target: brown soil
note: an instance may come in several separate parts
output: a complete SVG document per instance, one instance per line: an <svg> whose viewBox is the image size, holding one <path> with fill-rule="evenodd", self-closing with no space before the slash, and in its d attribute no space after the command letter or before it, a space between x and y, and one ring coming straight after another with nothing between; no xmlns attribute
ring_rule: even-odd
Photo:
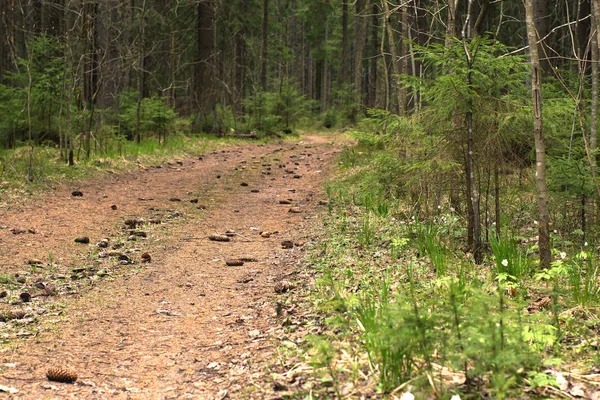
<svg viewBox="0 0 600 400"><path fill-rule="evenodd" d="M77 185L69 185L43 195L40 200L0 209L0 273L17 276L17 281L0 285L0 292L6 290L8 295L0 300L0 312L6 315L24 310L25 318L0 322L0 390L17 389L11 398L28 399L74 398L79 399L169 399L278 398L268 375L282 322L277 314L279 293L293 290L307 241L311 222L323 208L321 186L327 167L340 148L331 137L309 136L299 143L248 145L204 155L203 159L186 159L125 174L116 174ZM48 381L45 374L51 366L74 370L79 377L75 385ZM230 242L209 240L209 235L229 233ZM242 266L226 266L226 260L241 260ZM90 238L90 244L75 243L82 235ZM22 302L23 291L32 294L31 302ZM108 248L100 248L97 243L108 238ZM72 196L73 190L80 190L84 196ZM291 206L279 202L290 199Z"/></svg>

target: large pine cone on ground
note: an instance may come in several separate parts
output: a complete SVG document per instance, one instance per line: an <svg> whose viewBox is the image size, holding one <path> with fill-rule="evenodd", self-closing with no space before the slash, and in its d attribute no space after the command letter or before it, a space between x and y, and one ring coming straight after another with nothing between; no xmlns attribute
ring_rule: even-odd
<svg viewBox="0 0 600 400"><path fill-rule="evenodd" d="M61 368L50 368L47 372L47 378L51 381L61 382L66 383L71 383L75 382L78 378L78 374L74 371Z"/></svg>

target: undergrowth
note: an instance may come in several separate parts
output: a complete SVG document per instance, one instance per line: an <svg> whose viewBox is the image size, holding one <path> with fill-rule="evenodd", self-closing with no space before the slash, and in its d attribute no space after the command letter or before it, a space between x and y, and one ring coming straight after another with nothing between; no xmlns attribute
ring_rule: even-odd
<svg viewBox="0 0 600 400"><path fill-rule="evenodd" d="M520 223L526 210L516 207L514 214L506 213L506 227L501 235L490 232L484 263L477 264L463 246L466 221L446 199L428 213L410 203L410 191L403 176L402 167L394 169L384 162L386 148L362 144L347 150L340 157L338 177L328 185L329 209L321 227L321 235L308 260L318 278L312 300L332 335L323 343L313 346L311 351L326 360L317 371L332 378L337 388L349 384L356 389L348 398L360 398L361 387L374 386L379 397L398 398L404 393L413 393L417 398L466 399L489 398L499 399L560 397L584 381L599 360L598 344L600 273L597 256L590 245L579 246L554 234L554 262L549 270L538 270L535 258L537 247L532 226ZM507 197L518 200L526 191L513 188L506 188ZM315 397L337 397L331 387ZM578 371L565 382L564 371ZM347 358L358 364L350 368Z"/></svg>

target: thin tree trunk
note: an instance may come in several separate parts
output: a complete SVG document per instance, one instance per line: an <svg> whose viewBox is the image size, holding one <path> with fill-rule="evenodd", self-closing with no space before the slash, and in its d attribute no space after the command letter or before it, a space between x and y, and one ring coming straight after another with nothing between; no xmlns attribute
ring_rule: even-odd
<svg viewBox="0 0 600 400"><path fill-rule="evenodd" d="M473 185L471 179L471 171L468 154L468 148L464 153L465 172L466 192L465 196L467 205L467 248L471 250L474 248L474 219L473 217L474 213L472 197L472 189Z"/></svg>
<svg viewBox="0 0 600 400"><path fill-rule="evenodd" d="M399 115L404 115L405 111L404 102L405 104L405 99L403 95L403 89L400 88L398 80L400 75L402 72L400 64L400 60L397 54L396 47L396 43L392 27L390 23L392 14L391 14L387 0L383 0L384 13L384 17L387 23L385 24L388 37L388 42L390 49L392 60L392 68L394 76L392 80L397 99L397 111Z"/></svg>
<svg viewBox="0 0 600 400"><path fill-rule="evenodd" d="M263 7L262 35L262 45L261 68L261 87L263 91L267 91L267 74L268 52L268 32L269 10L269 0L264 0Z"/></svg>
<svg viewBox="0 0 600 400"><path fill-rule="evenodd" d="M307 98L310 100L314 99L314 94L313 89L314 85L313 78L313 67L314 61L313 57L312 50L310 43L307 43L306 49L307 53L306 60L306 88Z"/></svg>
<svg viewBox="0 0 600 400"><path fill-rule="evenodd" d="M321 96L321 111L323 112L327 109L328 105L328 71L329 68L328 57L325 57L322 64L321 81L321 92L320 90ZM329 39L329 20L326 21L325 31L324 46L326 46Z"/></svg>
<svg viewBox="0 0 600 400"><path fill-rule="evenodd" d="M409 34L408 11L408 6L404 5L401 9L402 38L401 43L401 52L402 56L401 65L401 71L405 74L409 74L409 46L408 42ZM401 89L400 100L400 105L399 110L401 114L405 114L408 109L408 103L409 93L407 88Z"/></svg>
<svg viewBox="0 0 600 400"><path fill-rule="evenodd" d="M27 120L28 138L28 142L30 149L29 154L29 158L27 170L27 182L31 182L33 179L32 172L33 174L33 166L34 146L32 134L32 122L31 107L32 87L33 83L32 72L32 67L33 61L31 51L28 51L29 54L27 62L27 73L28 81L26 93Z"/></svg>
<svg viewBox="0 0 600 400"><path fill-rule="evenodd" d="M292 51L291 70L291 75L292 79L296 82L301 82L299 70L298 66L301 56L298 51L298 45L297 22L297 0L291 0L291 14L290 18L291 32L291 47Z"/></svg>
<svg viewBox="0 0 600 400"><path fill-rule="evenodd" d="M348 4L347 0L342 0L342 42L341 77L341 82L346 83L348 82L349 68L349 50L348 27Z"/></svg>
<svg viewBox="0 0 600 400"><path fill-rule="evenodd" d="M389 111L390 109L390 81L388 63L387 64L385 49L386 35L382 35L380 43L380 56L383 60L382 64L383 68L384 88L384 102L383 106L384 110ZM381 28L385 31L387 25L391 22L384 18L382 20L383 27ZM386 127L384 124L383 129L385 134Z"/></svg>
<svg viewBox="0 0 600 400"><path fill-rule="evenodd" d="M361 15L364 11L369 9L370 5L370 0L358 0L356 5L357 9L357 14L355 18L356 30L354 56L354 100L353 119L357 121L359 113L362 113L363 106L362 85L363 67L362 69L363 57L363 52L365 40L367 20L366 16Z"/></svg>
<svg viewBox="0 0 600 400"><path fill-rule="evenodd" d="M446 29L445 46L448 47L452 45L452 40L456 35L456 12L458 0L448 0L448 16L447 18Z"/></svg>
<svg viewBox="0 0 600 400"><path fill-rule="evenodd" d="M480 196L476 185L474 173L475 169L474 154L473 111L472 113L473 105L470 99L467 105L467 111L465 116L467 127L467 167L468 179L470 186L469 196L471 196L472 208L472 213L471 217L472 223L473 247L473 255L476 263L480 264L483 260L483 248L481 238L480 207ZM470 13L473 0L469 0L468 6L467 17L462 32L462 37L463 47L467 63L468 72L467 77L467 84L470 88L472 84L472 75L471 71L473 66L474 60L467 47L467 42L470 38L469 34L470 30Z"/></svg>
<svg viewBox="0 0 600 400"><path fill-rule="evenodd" d="M547 268L550 266L551 256L549 228L550 219L548 205L548 195L546 178L545 145L543 130L542 105L541 80L541 70L538 49L536 27L534 21L535 18L533 0L525 0L526 23L528 40L530 53L530 59L532 82L532 103L536 158L536 186L538 194L539 222L539 245L540 267Z"/></svg>
<svg viewBox="0 0 600 400"><path fill-rule="evenodd" d="M368 98L368 107L373 108L377 108L377 80L378 76L377 72L378 62L378 22L379 18L378 14L377 5L373 2L372 9L372 17L370 47L370 64L369 68L367 96Z"/></svg>
<svg viewBox="0 0 600 400"><path fill-rule="evenodd" d="M483 24L485 20L486 15L490 5L490 0L484 0L481 2L481 6L479 14L477 19L473 28L474 36L480 35L482 30Z"/></svg>
<svg viewBox="0 0 600 400"><path fill-rule="evenodd" d="M208 0L198 3L197 10L197 41L198 57L195 69L195 97L199 107L201 115L205 118L208 115L213 112L216 101L216 97L214 87L214 65L215 45L214 41L215 35L215 23L214 0Z"/></svg>
<svg viewBox="0 0 600 400"><path fill-rule="evenodd" d="M591 155L590 171L592 177L596 176L597 156L597 137L598 115L599 76L600 70L598 63L600 61L598 44L599 44L597 33L598 27L596 17L596 7L600 0L593 0L592 7L592 15L593 17L591 25L590 41L591 47L591 69L592 81L591 96L592 94L590 117L590 129L589 148ZM591 215L590 220L594 221L596 217L595 207L592 206L595 200L595 196L591 196L589 200L592 204L591 211Z"/></svg>
<svg viewBox="0 0 600 400"><path fill-rule="evenodd" d="M598 113L598 97L600 94L599 86L600 82L600 68L598 64L600 60L600 0L593 0L592 7L592 14L593 16L591 42L592 50L592 92L591 115L590 125L591 124L589 145L592 156L591 159L591 175L595 177L597 161L597 135Z"/></svg>
<svg viewBox="0 0 600 400"><path fill-rule="evenodd" d="M141 12L140 25L140 42L138 45L140 49L139 62L140 66L138 72L137 80L138 99L136 113L136 141L139 145L141 141L141 104L144 98L145 84L145 64L146 55L145 46L145 22L146 0L143 0Z"/></svg>
<svg viewBox="0 0 600 400"><path fill-rule="evenodd" d="M498 162L496 162L494 168L494 176L495 198L495 224L496 236L499 238L501 234L500 207L500 198L499 175L499 169Z"/></svg>

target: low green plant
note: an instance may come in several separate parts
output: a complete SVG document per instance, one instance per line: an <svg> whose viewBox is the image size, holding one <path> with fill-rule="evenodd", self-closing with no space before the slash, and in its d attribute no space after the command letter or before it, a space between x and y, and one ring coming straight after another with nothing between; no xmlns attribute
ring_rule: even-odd
<svg viewBox="0 0 600 400"><path fill-rule="evenodd" d="M375 240L376 232L376 222L371 219L371 218L363 218L358 229L357 235L357 239L360 246L366 248L374 244Z"/></svg>
<svg viewBox="0 0 600 400"><path fill-rule="evenodd" d="M532 264L530 259L528 256L517 243L514 237L503 237L494 235L490 241L490 246L495 260L496 270L496 275L501 274L506 274L513 279L518 280L522 277L530 273L532 269Z"/></svg>
<svg viewBox="0 0 600 400"><path fill-rule="evenodd" d="M568 279L570 286L572 298L575 303L584 306L597 304L600 299L600 267L599 269L597 258L587 252L583 251L567 264L568 272Z"/></svg>
<svg viewBox="0 0 600 400"><path fill-rule="evenodd" d="M437 225L431 224L416 224L414 230L413 234L415 237L416 243L420 253L429 257L431 263L435 269L436 274L443 277L446 273L448 268L448 260L450 252L445 241L441 239L440 229Z"/></svg>
<svg viewBox="0 0 600 400"><path fill-rule="evenodd" d="M133 138L137 135L136 140L140 142L142 138L151 135L157 138L159 142L166 140L169 131L177 117L175 111L166 105L164 99L156 96L149 98L145 98L139 101L137 92L133 90L129 90L121 95L121 109L119 117L123 131L127 134L128 137Z"/></svg>
<svg viewBox="0 0 600 400"><path fill-rule="evenodd" d="M15 283L15 280L13 275L11 274L7 274L3 273L1 274L0 275L0 285L10 285Z"/></svg>

